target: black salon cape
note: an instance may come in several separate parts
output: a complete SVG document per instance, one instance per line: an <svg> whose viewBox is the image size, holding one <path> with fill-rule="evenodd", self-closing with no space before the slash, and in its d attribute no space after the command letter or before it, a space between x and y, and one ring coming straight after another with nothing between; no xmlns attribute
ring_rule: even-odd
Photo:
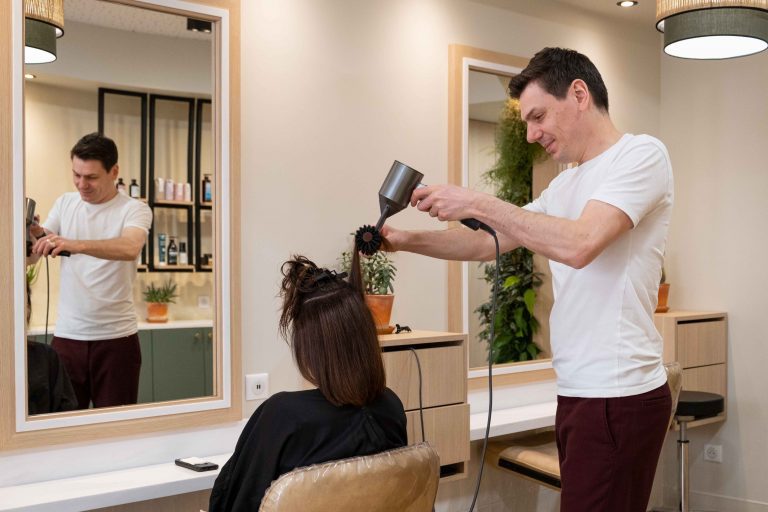
<svg viewBox="0 0 768 512"><path fill-rule="evenodd" d="M77 399L69 377L65 368L54 349L48 345L27 339L27 368L28 390L28 411L29 415L49 413L73 410L77 408Z"/></svg>
<svg viewBox="0 0 768 512"><path fill-rule="evenodd" d="M326 400L318 389L303 391L277 393L264 402L254 413L244 428L231 458L223 467L214 484L210 500L209 512L256 512L267 489L273 480L296 468L323 462L379 452L407 445L406 419L402 403L389 388L373 403L364 407L346 406L336 407Z"/></svg>

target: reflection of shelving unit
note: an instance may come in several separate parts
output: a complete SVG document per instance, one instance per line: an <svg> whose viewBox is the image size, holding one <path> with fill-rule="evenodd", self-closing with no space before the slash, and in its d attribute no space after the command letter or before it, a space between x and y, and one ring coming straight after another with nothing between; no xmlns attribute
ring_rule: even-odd
<svg viewBox="0 0 768 512"><path fill-rule="evenodd" d="M206 166L212 166L210 146L211 100L198 99L196 103L195 149L194 183L196 188L195 195L196 200L195 215L195 243L194 250L196 270L201 272L212 271L213 264L203 264L203 256L206 252L203 243L204 238L212 241L212 201L204 201L202 182L203 174L202 170L204 159ZM211 227L204 234L202 228L204 224ZM203 223L204 217L208 217L208 222ZM215 254L212 247L209 254ZM207 150L204 155L204 148Z"/></svg>
<svg viewBox="0 0 768 512"><path fill-rule="evenodd" d="M147 153L148 95L145 93L106 88L98 88L98 132L114 140L118 148L120 175L128 185L131 179L136 179L140 187L141 200L146 202L147 187L145 181L147 169L146 157ZM146 271L147 253L148 249L146 244L141 255L139 270Z"/></svg>
<svg viewBox="0 0 768 512"><path fill-rule="evenodd" d="M206 253L214 255L213 238L213 202L202 200L201 182L204 174L214 174L205 170L214 168L212 138L212 105L211 100L104 88L99 88L98 131L114 139L120 152L120 175L124 180L136 179L140 186L142 198L153 210L153 223L138 267L138 271L191 272L210 272L214 264L203 264L202 255ZM185 240L189 265L159 265L157 258L157 233L165 232L168 241L174 236L178 247ZM192 201L157 199L156 180L158 176L190 184ZM159 227L162 222L173 227ZM131 150L139 148L132 157Z"/></svg>
<svg viewBox="0 0 768 512"><path fill-rule="evenodd" d="M194 272L194 264L184 265L161 265L156 260L158 251L156 248L157 228L164 216L163 211L172 212L173 226L185 225L166 234L168 238L176 238L177 247L181 244L180 230L186 233L187 254L190 261L194 262L194 256L190 250L193 244L193 219L194 202L165 199L157 199L156 179L159 175L165 179L173 179L174 183L184 180L193 188L193 148L194 143L192 127L195 121L194 98L149 94L149 203L155 213L149 239L149 265L151 271L176 272ZM185 173L179 174L178 169L185 169ZM181 145L180 151L172 151ZM159 171L158 167L164 168L165 172ZM179 211L184 211L186 215L181 215Z"/></svg>

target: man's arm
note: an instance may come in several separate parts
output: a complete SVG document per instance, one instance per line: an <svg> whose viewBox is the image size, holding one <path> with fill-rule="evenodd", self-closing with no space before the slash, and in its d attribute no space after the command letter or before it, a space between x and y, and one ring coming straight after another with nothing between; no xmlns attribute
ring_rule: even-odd
<svg viewBox="0 0 768 512"><path fill-rule="evenodd" d="M68 251L72 254L86 254L100 259L126 261L135 260L140 254L146 240L146 233L143 229L135 227L126 227L120 237L106 240L70 240L54 234L48 235L38 240L33 249L34 253L44 256L49 255L56 256L63 251Z"/></svg>
<svg viewBox="0 0 768 512"><path fill-rule="evenodd" d="M382 228L382 234L385 238L384 250L392 252L402 250L445 260L464 261L488 261L495 258L495 245L491 236L482 230L474 231L465 227L459 227L445 230L425 231L409 231L399 230L386 225ZM503 234L497 233L500 245L500 252L507 252L521 245Z"/></svg>
<svg viewBox="0 0 768 512"><path fill-rule="evenodd" d="M489 225L509 240L513 240L533 251L555 261L577 268L582 268L595 259L602 251L622 234L633 227L632 221L623 211L607 203L595 200L589 201L578 219L571 220L528 211L489 195L453 186L440 185L417 189L412 196L412 203L416 203L419 210L426 211L442 220L456 220L466 218L475 218Z"/></svg>

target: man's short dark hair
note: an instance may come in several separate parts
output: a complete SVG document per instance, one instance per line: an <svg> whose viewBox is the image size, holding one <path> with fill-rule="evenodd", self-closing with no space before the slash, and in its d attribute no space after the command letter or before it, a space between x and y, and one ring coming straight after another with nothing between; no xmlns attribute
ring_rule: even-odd
<svg viewBox="0 0 768 512"><path fill-rule="evenodd" d="M84 136L71 148L70 158L78 157L80 159L85 161L90 160L96 160L100 162L108 173L117 163L118 159L118 152L117 147L113 140L98 133L94 132Z"/></svg>
<svg viewBox="0 0 768 512"><path fill-rule="evenodd" d="M527 66L522 72L511 79L509 86L509 93L512 98L519 98L528 85L535 82L547 92L559 99L564 99L573 80L580 79L585 81L596 108L608 113L608 95L606 86L598 70L588 57L574 50L561 48L548 48L543 49L536 53Z"/></svg>

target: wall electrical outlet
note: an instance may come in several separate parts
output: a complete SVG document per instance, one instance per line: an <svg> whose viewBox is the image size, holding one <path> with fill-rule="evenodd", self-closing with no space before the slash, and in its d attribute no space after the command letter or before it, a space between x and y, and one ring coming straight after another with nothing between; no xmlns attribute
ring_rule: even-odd
<svg viewBox="0 0 768 512"><path fill-rule="evenodd" d="M707 444L704 448L704 459L711 462L722 463L722 445Z"/></svg>
<svg viewBox="0 0 768 512"><path fill-rule="evenodd" d="M262 373L258 374L249 374L245 376L246 396L246 400L250 400L265 399L269 397L269 379L267 373Z"/></svg>
<svg viewBox="0 0 768 512"><path fill-rule="evenodd" d="M210 307L210 296L206 295L199 295L198 298L198 308L203 309L209 309Z"/></svg>

